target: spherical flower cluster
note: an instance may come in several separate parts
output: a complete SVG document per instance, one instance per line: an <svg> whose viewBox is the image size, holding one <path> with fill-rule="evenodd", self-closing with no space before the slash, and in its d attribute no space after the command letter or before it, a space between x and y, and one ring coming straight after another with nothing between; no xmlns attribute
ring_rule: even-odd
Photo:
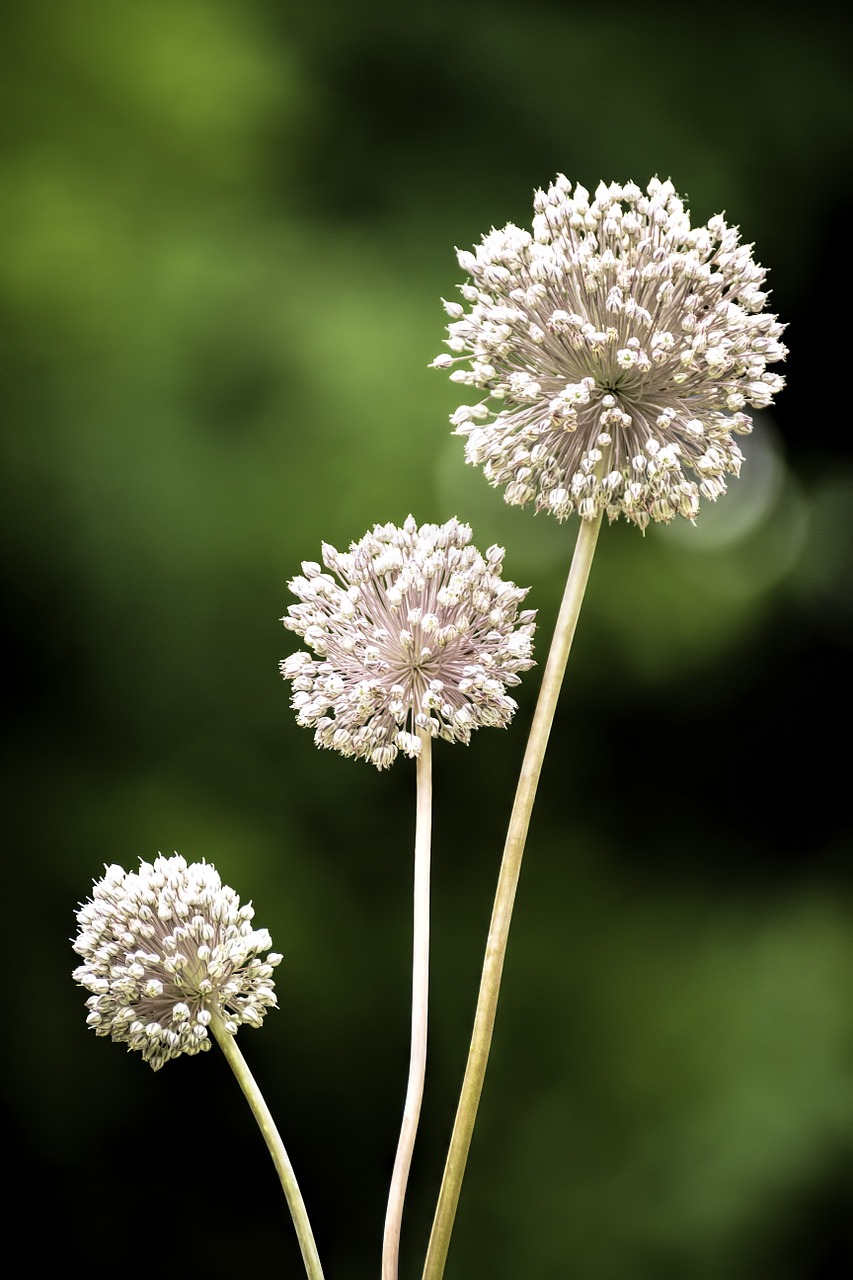
<svg viewBox="0 0 853 1280"><path fill-rule="evenodd" d="M94 884L93 897L77 910L79 932L72 946L85 962L74 971L75 981L92 993L87 1002L87 1023L97 1033L139 1051L155 1071L183 1053L191 1055L210 1049L208 1026L215 1015L232 1035L242 1023L259 1027L268 1009L277 1006L272 973L282 956L272 952L260 958L272 946L268 930L252 928L253 906L242 905L232 889L222 884L216 869L204 862L189 864L177 855L157 858L153 864L141 861L138 872L127 872L119 865L106 866L105 875Z"/></svg>
<svg viewBox="0 0 853 1280"><path fill-rule="evenodd" d="M453 519L442 525L417 525L410 515L402 527L377 525L343 555L330 545L323 545L324 573L318 563L303 563L303 573L288 584L301 603L290 606L282 622L306 641L316 657L301 650L280 663L282 675L292 682L292 703L299 723L315 729L315 743L387 768L400 752L415 758L421 751L421 734L468 743L472 731L482 725L507 726L517 707L504 689L519 682L517 673L530 668L535 611L517 611L527 592L500 577L504 550L493 545L484 556L471 545L471 528Z"/></svg>
<svg viewBox="0 0 853 1280"><path fill-rule="evenodd" d="M533 235L511 224L487 234L474 252L458 252L458 261L471 280L460 288L465 304L447 303L449 352L436 358L434 368L454 368L451 379L488 393L478 404L457 408L450 421L466 439L466 455L514 505L534 504L562 519L574 512L590 520L604 508L611 521L620 515L644 529L651 520L694 519L702 496L713 501L725 491L725 476L738 474L743 456L732 436L752 430L745 407L765 408L784 382L765 367L787 354L779 339L784 327L765 310L764 271L721 215L696 229L670 181L651 180L645 194L635 183L600 185L593 196L561 175L548 190L535 193Z"/></svg>

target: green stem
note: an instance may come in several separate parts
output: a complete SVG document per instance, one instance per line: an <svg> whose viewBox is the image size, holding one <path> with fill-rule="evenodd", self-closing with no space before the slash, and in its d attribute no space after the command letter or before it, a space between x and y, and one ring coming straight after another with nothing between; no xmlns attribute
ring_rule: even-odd
<svg viewBox="0 0 853 1280"><path fill-rule="evenodd" d="M323 1272L304 1203L289 1159L269 1109L233 1035L226 1029L224 1021L220 1015L213 1013L209 1029L223 1052L251 1108L275 1164L296 1231L307 1275L310 1280L323 1280Z"/></svg>
<svg viewBox="0 0 853 1280"><path fill-rule="evenodd" d="M382 1280L397 1280L403 1207L422 1102L426 1067L429 967L431 816L432 806L431 736L419 730L421 749L417 762L417 783L413 915L412 1021L409 1073L402 1124L390 1187L383 1239Z"/></svg>
<svg viewBox="0 0 853 1280"><path fill-rule="evenodd" d="M472 1038L423 1273L423 1280L442 1280L491 1044L509 930L527 832L541 769L601 525L603 512L581 524L525 753L509 825L488 936Z"/></svg>

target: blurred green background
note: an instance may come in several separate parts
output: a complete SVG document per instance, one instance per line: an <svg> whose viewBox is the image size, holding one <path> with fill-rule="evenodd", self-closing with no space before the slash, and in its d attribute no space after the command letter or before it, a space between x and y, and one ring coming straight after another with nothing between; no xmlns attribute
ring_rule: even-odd
<svg viewBox="0 0 853 1280"><path fill-rule="evenodd" d="M745 475L695 529L604 531L531 829L490 1070L447 1272L448 1280L830 1280L853 1275L853 874L850 861L849 755L853 463L848 415L834 404L848 358L836 360L851 191L853 96L844 33L820 2L786 16L744 4L694 7L426 0L421 4L204 0L28 2L4 6L0 273L6 497L0 510L9 704L4 763L7 880L6 1166L14 1178L13 1212L35 1218L32 1263L92 1276L300 1275L299 1254L264 1147L219 1054L174 1062L158 1074L84 1029L84 993L72 986L74 909L108 861L129 866L162 850L213 861L286 955L277 977L282 1010L240 1039L280 1124L308 1203L329 1280L374 1276L406 1074L414 769L402 760L387 774L318 750L294 720L276 662L297 647L280 625L290 577L328 541L342 547L379 521L467 519L481 548L497 540L540 613L537 654L544 660L575 530L503 505L447 428L457 389L427 365L442 346L445 298L461 280L452 249L509 220L529 224L532 191L562 171L583 183L671 176L699 222L724 209L771 271L774 309L789 323L788 387L748 440ZM462 1072L503 831L539 676L524 678L515 725L436 752L432 1043L425 1108L404 1229L401 1280L418 1277Z"/></svg>

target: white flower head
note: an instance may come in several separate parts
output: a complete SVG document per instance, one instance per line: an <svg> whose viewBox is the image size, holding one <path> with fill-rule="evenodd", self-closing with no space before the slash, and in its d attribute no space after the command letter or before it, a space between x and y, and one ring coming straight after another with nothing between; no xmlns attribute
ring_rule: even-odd
<svg viewBox="0 0 853 1280"><path fill-rule="evenodd" d="M752 430L745 408L766 408L784 381L766 366L784 358L783 325L765 309L764 270L721 215L696 229L670 181L651 180L644 194L636 184L600 184L593 196L561 175L546 191L536 191L532 234L511 224L487 234L473 252L458 252L459 263L471 278L460 290L469 310L448 302L448 352L436 358L434 367L452 370L453 381L487 392L479 404L457 408L450 420L466 441L466 460L481 465L491 484L504 487L507 502L552 512L561 521L573 512L590 520L604 508L611 521L621 515L644 530L650 520L668 523L677 515L693 520L702 497L713 501L726 491L725 476L738 474L743 456L733 436Z"/></svg>
<svg viewBox="0 0 853 1280"><path fill-rule="evenodd" d="M481 725L507 726L517 707L505 689L519 682L518 673L531 667L535 611L518 611L527 591L501 578L504 549L492 546L484 556L471 545L471 528L453 519L442 525L418 525L410 515L402 526L377 525L344 554L324 544L323 564L303 563L303 573L288 584L301 603L291 605L281 622L304 639L313 652L298 651L280 664L281 674L292 683L292 704L300 724L314 729L316 745L371 761L379 770L388 767L400 752L414 758L421 750L421 734L468 743L473 730Z"/></svg>
<svg viewBox="0 0 853 1280"><path fill-rule="evenodd" d="M138 1050L155 1071L183 1053L191 1055L210 1049L208 1027L215 1014L232 1035L242 1023L259 1027L267 1011L277 1004L271 972L283 957L270 951L271 941L268 931L252 927L252 904L242 905L232 889L223 885L215 868L204 862L189 864L181 856L160 857L153 864L140 861L139 871L129 873L116 864L105 868L105 875L94 884L92 898L77 910L79 930L72 948L85 962L74 971L74 980L89 992L87 1024L98 1034L128 1045L129 1050Z"/></svg>

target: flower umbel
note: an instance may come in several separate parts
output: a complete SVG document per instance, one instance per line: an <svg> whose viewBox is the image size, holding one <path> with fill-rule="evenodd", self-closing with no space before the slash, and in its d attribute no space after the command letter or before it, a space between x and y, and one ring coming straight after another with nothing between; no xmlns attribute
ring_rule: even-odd
<svg viewBox="0 0 853 1280"><path fill-rule="evenodd" d="M92 899L78 908L79 932L72 946L85 962L72 975L90 994L87 1021L96 1033L138 1050L155 1071L183 1053L192 1055L210 1049L209 1026L213 1015L219 1016L232 1035L243 1022L259 1027L268 1009L277 1005L272 974L282 955L271 952L262 960L259 953L270 951L271 941L268 930L252 928L253 906L242 905L232 889L222 884L216 869L204 862L188 864L182 856L158 857L153 864L140 861L139 872L127 872L119 865L106 866L105 875L94 884Z"/></svg>
<svg viewBox="0 0 853 1280"><path fill-rule="evenodd" d="M283 676L292 682L292 702L299 724L314 728L317 745L368 760L380 769L388 767L400 752L415 758L422 748L418 731L450 741L469 742L472 730L482 725L507 726L517 706L504 690L519 683L518 672L530 668L535 611L517 611L528 591L500 578L504 551L493 545L484 556L471 545L471 528L453 519L442 525L418 525L410 515L402 526L377 525L343 555L326 543L322 551L326 574L317 563L303 563L303 573L288 584L302 603L290 606L282 623L304 639L316 656L301 650L279 664Z"/></svg>
<svg viewBox="0 0 853 1280"><path fill-rule="evenodd" d="M561 175L547 190L535 192L533 234L512 224L487 234L474 252L458 252L458 261L471 278L460 290L470 308L447 302L449 352L435 358L434 368L456 368L450 378L488 393L478 405L458 407L450 420L466 439L466 461L482 465L491 484L505 487L505 500L518 506L531 502L562 520L573 512L588 520L603 508L611 521L622 515L642 529L651 521L669 522L677 515L694 519L701 497L714 500L726 491L725 475L737 475L744 457L732 436L752 430L745 408L765 408L784 381L765 367L787 354L779 339L785 326L765 310L764 270L721 215L696 229L670 181L651 180L645 194L635 183L600 185L593 196Z"/></svg>

